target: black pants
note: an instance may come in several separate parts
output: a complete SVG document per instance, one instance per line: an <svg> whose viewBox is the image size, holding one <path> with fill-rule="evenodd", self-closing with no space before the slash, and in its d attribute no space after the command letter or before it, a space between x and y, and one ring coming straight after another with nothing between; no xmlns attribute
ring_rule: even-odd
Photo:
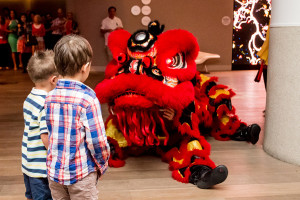
<svg viewBox="0 0 300 200"><path fill-rule="evenodd" d="M54 49L55 44L62 38L62 35L52 34L51 37L51 44L49 44L50 49Z"/></svg>
<svg viewBox="0 0 300 200"><path fill-rule="evenodd" d="M267 91L267 67L263 69L263 76L265 88Z"/></svg>
<svg viewBox="0 0 300 200"><path fill-rule="evenodd" d="M22 53L22 57L23 69L23 73L26 73L27 72L27 68L28 62L32 55L32 53Z"/></svg>

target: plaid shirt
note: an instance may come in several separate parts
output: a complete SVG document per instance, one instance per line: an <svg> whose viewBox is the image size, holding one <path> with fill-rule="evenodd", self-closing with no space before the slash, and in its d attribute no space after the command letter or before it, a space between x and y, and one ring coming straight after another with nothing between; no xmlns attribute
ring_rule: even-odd
<svg viewBox="0 0 300 200"><path fill-rule="evenodd" d="M46 99L45 106L47 126L49 131L49 144L47 160L47 167L49 179L64 185L69 185L73 184L87 176L91 172L99 170L102 174L107 170L110 148L105 133L105 129L101 113L100 104L93 90L87 86L80 82L71 80L59 80L55 89L50 92Z"/></svg>

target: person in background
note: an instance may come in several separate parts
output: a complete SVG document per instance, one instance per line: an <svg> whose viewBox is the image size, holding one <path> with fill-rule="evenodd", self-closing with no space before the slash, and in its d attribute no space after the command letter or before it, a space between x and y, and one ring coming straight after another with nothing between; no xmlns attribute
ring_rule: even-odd
<svg viewBox="0 0 300 200"><path fill-rule="evenodd" d="M28 18L29 16L29 21L32 25L34 21L34 16L37 14L33 11L30 11L29 14Z"/></svg>
<svg viewBox="0 0 300 200"><path fill-rule="evenodd" d="M9 63L10 51L7 39L7 26L5 22L5 17L0 15L0 70L5 69L9 69Z"/></svg>
<svg viewBox="0 0 300 200"><path fill-rule="evenodd" d="M31 34L31 23L27 21L27 16L24 12L24 14L21 14L21 19L19 24L18 25L18 33L19 37L17 43L17 50L20 54L21 56L20 60L22 61L23 67L23 73L26 73L27 71L27 64L33 52L33 46L31 43L30 38L32 37Z"/></svg>
<svg viewBox="0 0 300 200"><path fill-rule="evenodd" d="M44 43L45 29L44 24L41 23L41 18L38 14L34 16L34 20L32 26L32 36L36 37L37 43L37 45L35 45L35 51L38 51L45 50L45 41Z"/></svg>
<svg viewBox="0 0 300 200"><path fill-rule="evenodd" d="M18 29L18 20L16 18L16 12L14 10L10 10L10 20L8 26L8 42L10 46L12 54L10 55L12 55L13 67L14 65L13 69L15 70L19 69L17 67L16 53L17 55L17 43L18 37L17 33Z"/></svg>
<svg viewBox="0 0 300 200"><path fill-rule="evenodd" d="M66 35L71 34L79 34L78 24L73 18L73 14L72 12L68 12L67 15L67 20L65 26Z"/></svg>
<svg viewBox="0 0 300 200"><path fill-rule="evenodd" d="M58 17L52 21L52 27L51 25L52 31L52 36L51 49L53 49L55 44L56 44L59 39L61 39L65 32L65 26L66 20L64 16L63 10L60 7L57 11L57 15Z"/></svg>
<svg viewBox="0 0 300 200"><path fill-rule="evenodd" d="M105 51L107 55L107 60L109 63L112 59L112 54L107 45L108 45L108 37L111 32L115 30L122 29L123 27L123 25L121 19L115 16L116 14L116 8L112 6L108 8L108 17L107 17L104 19L103 19L100 30L103 35L104 35L105 41Z"/></svg>
<svg viewBox="0 0 300 200"><path fill-rule="evenodd" d="M45 48L47 49L51 49L51 37L52 33L51 35L52 31L51 27L52 25L52 17L50 13L47 13L45 17L44 28L45 26L45 34L44 38L45 42Z"/></svg>
<svg viewBox="0 0 300 200"><path fill-rule="evenodd" d="M10 19L10 9L8 7L4 7L2 10L3 16L5 20L6 25L8 26Z"/></svg>
<svg viewBox="0 0 300 200"><path fill-rule="evenodd" d="M20 66L22 66L23 68L22 55L22 54L24 50L26 39L26 28L27 24L26 19L26 14L21 13L20 20L18 24L18 37L19 35L17 42L17 51L19 55L19 60Z"/></svg>

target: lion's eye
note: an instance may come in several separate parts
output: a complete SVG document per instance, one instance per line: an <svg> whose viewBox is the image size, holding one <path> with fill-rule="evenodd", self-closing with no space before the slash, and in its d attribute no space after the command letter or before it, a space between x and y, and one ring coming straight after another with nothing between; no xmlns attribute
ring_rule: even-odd
<svg viewBox="0 0 300 200"><path fill-rule="evenodd" d="M177 54L173 57L169 59L167 59L167 63L169 68L174 69L182 69L187 68L187 66L185 58L185 54L183 53L179 53Z"/></svg>
<svg viewBox="0 0 300 200"><path fill-rule="evenodd" d="M152 73L155 75L160 76L161 75L159 70L157 69L152 69Z"/></svg>

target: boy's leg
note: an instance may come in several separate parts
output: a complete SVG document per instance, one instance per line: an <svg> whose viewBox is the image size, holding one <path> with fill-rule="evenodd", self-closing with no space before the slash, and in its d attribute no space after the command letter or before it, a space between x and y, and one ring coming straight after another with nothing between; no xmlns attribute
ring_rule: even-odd
<svg viewBox="0 0 300 200"><path fill-rule="evenodd" d="M97 182L97 173L95 172L93 172L81 180L74 184L70 186L68 186L68 190L71 198L73 200L81 200L85 199L94 200L98 200L98 191L96 186Z"/></svg>
<svg viewBox="0 0 300 200"><path fill-rule="evenodd" d="M67 186L63 185L60 184L56 182L51 180L48 178L49 183L49 187L50 187L53 200L70 200L70 197Z"/></svg>
<svg viewBox="0 0 300 200"><path fill-rule="evenodd" d="M27 199L28 200L34 199L33 198L31 192L30 184L29 177L25 174L23 174L24 178L24 182L26 191L25 192L25 196Z"/></svg>
<svg viewBox="0 0 300 200"><path fill-rule="evenodd" d="M52 200L51 192L50 191L48 180L47 178L37 178L29 177L30 184L32 196L34 200Z"/></svg>

